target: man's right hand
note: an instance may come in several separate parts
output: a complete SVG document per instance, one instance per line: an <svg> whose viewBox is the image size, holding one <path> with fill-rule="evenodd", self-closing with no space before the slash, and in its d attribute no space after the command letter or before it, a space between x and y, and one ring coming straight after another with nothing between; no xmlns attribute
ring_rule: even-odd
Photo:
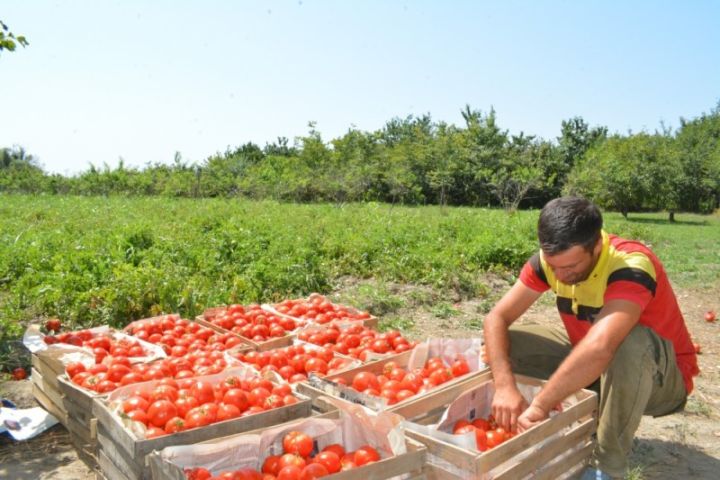
<svg viewBox="0 0 720 480"><path fill-rule="evenodd" d="M519 415L529 407L527 402L515 385L511 385L503 388L496 389L493 399L492 406L492 413L497 424L509 432L515 432L517 428L517 422Z"/></svg>

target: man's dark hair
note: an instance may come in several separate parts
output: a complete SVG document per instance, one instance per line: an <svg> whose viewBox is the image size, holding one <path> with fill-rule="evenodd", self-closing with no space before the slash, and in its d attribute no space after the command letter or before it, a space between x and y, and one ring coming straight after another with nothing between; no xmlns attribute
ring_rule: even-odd
<svg viewBox="0 0 720 480"><path fill-rule="evenodd" d="M580 245L588 251L591 251L600 237L603 224L601 212L593 203L583 198L575 197L562 197L549 201L541 211L538 223L538 237L541 248L547 255L554 255L564 251L576 245Z"/></svg>

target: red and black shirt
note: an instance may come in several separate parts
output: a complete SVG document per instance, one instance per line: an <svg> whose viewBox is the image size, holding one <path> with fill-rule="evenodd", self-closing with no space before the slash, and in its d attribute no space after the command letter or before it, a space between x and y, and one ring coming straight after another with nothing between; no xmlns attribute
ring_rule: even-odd
<svg viewBox="0 0 720 480"><path fill-rule="evenodd" d="M693 377L699 373L695 351L675 296L664 269L658 258L642 243L610 235L602 231L603 247L597 264L587 279L581 283L570 285L560 282L544 260L542 252L533 256L524 266L520 274L520 280L531 289L541 292L552 289L556 296L558 309L572 344L577 344L586 334L592 325L596 316L608 300L621 299L636 303L642 308L639 323L653 330L660 336L673 343L678 365L684 379L687 392L691 393L693 386Z"/></svg>

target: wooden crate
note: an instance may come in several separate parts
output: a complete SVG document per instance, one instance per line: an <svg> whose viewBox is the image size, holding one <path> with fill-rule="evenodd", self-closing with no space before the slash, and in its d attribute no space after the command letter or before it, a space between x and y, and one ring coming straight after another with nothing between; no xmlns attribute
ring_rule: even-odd
<svg viewBox="0 0 720 480"><path fill-rule="evenodd" d="M422 444L409 438L404 438L407 452L393 457L385 458L379 461L349 470L340 472L324 477L330 480L377 480L395 477L402 475L405 480L423 480L427 478L424 468L426 449ZM186 480L182 467L163 458L160 451L153 451L147 458L153 473L153 480ZM220 444L229 439L239 437L237 435L205 441L200 444ZM320 417L334 419L339 418L340 412L336 409L322 415ZM247 432L242 435L261 434L263 429ZM299 422L295 420L284 424L289 428Z"/></svg>
<svg viewBox="0 0 720 480"><path fill-rule="evenodd" d="M390 361L394 361L401 367L407 366L413 351L408 351L367 363L357 367L322 378L312 378L305 382L300 382L296 387L297 391L313 399L313 406L322 411L327 407L319 398L323 395L328 395L344 399L351 402L362 404L376 411L383 410L399 413L401 409L407 418L413 418L427 413L424 398L431 396L438 398L438 402L450 401L463 391L473 385L486 380L491 373L487 368L458 377L438 386L423 394L414 396L390 406L384 406L379 397L374 397L363 394L351 388L336 384L336 379L342 379L350 385L354 376L361 371L369 371L377 375L382 374L384 365Z"/></svg>
<svg viewBox="0 0 720 480"><path fill-rule="evenodd" d="M413 430L412 422L407 425L406 435L424 444L428 449L428 462L432 465L427 470L428 478L447 479L469 478L478 479L509 480L524 478L529 475L534 479L547 479L568 478L578 473L586 466L595 445L592 435L596 431L598 402L596 393L586 390L581 390L575 394L577 402L567 407L561 412L535 427L512 438L492 449L482 452L459 447L423 432ZM438 405L438 398L428 398L424 401L427 413L424 417L414 419L418 423L424 425L436 423L440 414L449 404ZM517 375L519 384L539 387L546 382L528 377ZM486 381L472 388L479 393L492 380L491 376ZM397 413L404 414L401 408ZM415 407L411 413L416 413Z"/></svg>
<svg viewBox="0 0 720 480"><path fill-rule="evenodd" d="M96 399L93 405L93 412L97 418L98 459L103 473L109 480L121 479L136 480L151 479L151 472L146 463L146 456L154 450L159 450L168 446L195 443L240 432L258 429L311 415L311 402L301 397L297 404L282 407L248 416L215 423L210 425L150 439L139 438L121 423L120 419L110 410L105 399ZM115 467L107 470L102 466L109 462ZM119 471L125 477L114 477Z"/></svg>
<svg viewBox="0 0 720 480"><path fill-rule="evenodd" d="M60 394L60 388L57 378L65 373L64 365L57 359L50 356L41 351L31 355L31 361L32 369L38 372L42 379L42 385L38 385L44 392L48 393L51 389Z"/></svg>
<svg viewBox="0 0 720 480"><path fill-rule="evenodd" d="M47 379L36 367L42 361L33 356L31 374L31 380L33 388L33 394L38 402L64 425L66 425L67 416L63 404L62 392L51 384ZM56 380L55 373L50 373L55 380Z"/></svg>

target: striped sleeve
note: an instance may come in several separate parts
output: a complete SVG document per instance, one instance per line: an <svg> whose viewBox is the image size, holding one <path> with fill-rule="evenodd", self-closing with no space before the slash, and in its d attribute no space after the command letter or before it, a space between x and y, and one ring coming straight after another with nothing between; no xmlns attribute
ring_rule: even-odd
<svg viewBox="0 0 720 480"><path fill-rule="evenodd" d="M655 295L657 284L655 276L655 270L650 260L645 255L636 252L627 256L623 264L618 266L608 277L607 282L607 287L604 297L605 301L616 299L623 299L639 304L643 310Z"/></svg>
<svg viewBox="0 0 720 480"><path fill-rule="evenodd" d="M544 292L550 288L540 262L539 254L535 254L526 262L521 271L519 279L523 284L532 289L539 292Z"/></svg>

